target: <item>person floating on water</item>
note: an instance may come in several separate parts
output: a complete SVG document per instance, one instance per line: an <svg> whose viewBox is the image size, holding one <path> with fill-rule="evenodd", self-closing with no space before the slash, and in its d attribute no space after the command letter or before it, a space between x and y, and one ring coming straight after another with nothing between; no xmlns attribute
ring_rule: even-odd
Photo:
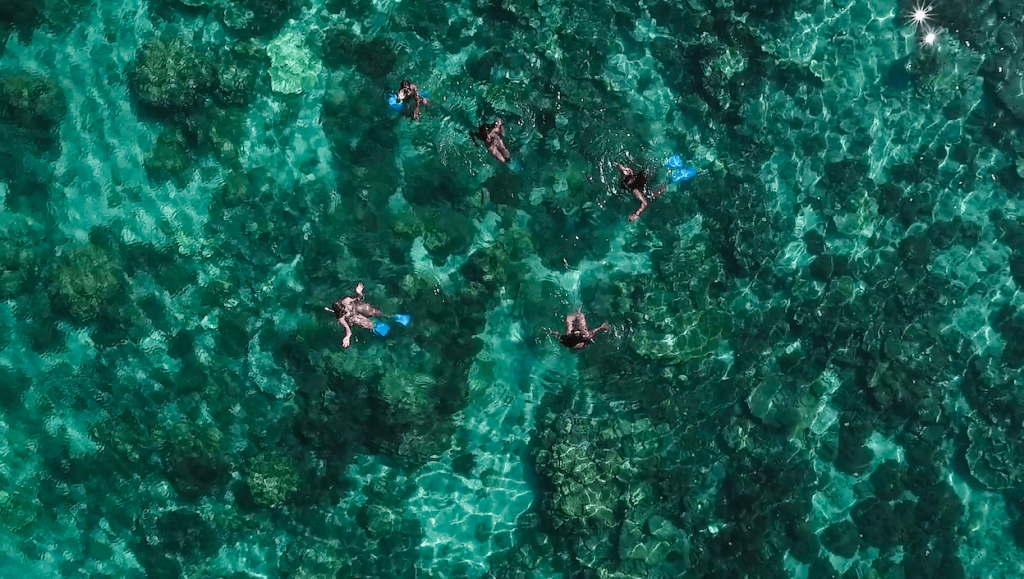
<svg viewBox="0 0 1024 579"><path fill-rule="evenodd" d="M412 116L414 120L419 121L420 111L420 106L428 104L428 99L421 96L417 85L412 83L408 80L403 80L400 85L400 89L397 94L397 101L403 103L410 99L414 105Z"/></svg>
<svg viewBox="0 0 1024 579"><path fill-rule="evenodd" d="M495 123L491 124L482 123L476 132L470 132L470 136L480 140L484 143L489 153L502 163L506 163L512 158L502 138L505 134L505 129L502 120L498 119Z"/></svg>
<svg viewBox="0 0 1024 579"><path fill-rule="evenodd" d="M621 186L626 189L632 192L635 197L639 200L640 204L639 208L629 217L629 221L636 221L639 217L646 209L651 201L659 197L667 188L663 185L659 186L656 190L648 191L648 178L644 171L635 172L633 169L622 164L617 164L617 167L622 176Z"/></svg>
<svg viewBox="0 0 1024 579"><path fill-rule="evenodd" d="M364 283L358 283L354 294L334 302L330 308L324 307L325 311L334 313L339 324L345 328L345 335L342 342L342 348L348 348L351 343L352 331L351 326L355 325L373 331L378 331L376 325L370 318L378 317L382 314L378 308L367 303L363 302L363 295Z"/></svg>
<svg viewBox="0 0 1024 579"><path fill-rule="evenodd" d="M610 329L608 323L603 323L598 327L592 330L588 329L586 318L582 311L580 310L566 316L566 329L564 334L559 334L557 331L547 330L549 334L557 337L562 344L568 348L575 350L580 350L590 345L598 333Z"/></svg>

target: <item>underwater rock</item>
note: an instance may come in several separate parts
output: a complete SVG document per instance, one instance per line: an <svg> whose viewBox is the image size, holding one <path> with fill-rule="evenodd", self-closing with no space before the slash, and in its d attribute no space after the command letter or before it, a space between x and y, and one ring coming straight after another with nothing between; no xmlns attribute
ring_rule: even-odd
<svg viewBox="0 0 1024 579"><path fill-rule="evenodd" d="M242 35L249 36L264 36L274 34L291 18L297 16L302 7L306 4L306 0L231 0L226 4L223 14L223 22L229 28Z"/></svg>
<svg viewBox="0 0 1024 579"><path fill-rule="evenodd" d="M720 347L727 322L716 310L706 310L681 313L669 318L661 318L652 315L652 320L637 330L632 337L632 345L638 354L662 360L667 363L682 364L709 356Z"/></svg>
<svg viewBox="0 0 1024 579"><path fill-rule="evenodd" d="M975 419L971 421L967 431L970 442L967 452L967 461L973 476L991 490L1006 490L1024 483L1024 445L1019 442L1020 438L1000 426Z"/></svg>
<svg viewBox="0 0 1024 579"><path fill-rule="evenodd" d="M589 530L614 527L617 523L617 511L622 489L617 477L624 461L615 451L591 440L588 434L595 425L580 421L575 416L548 416L543 437L552 444L545 444L534 454L538 473L552 489L544 497L544 513L555 529L567 534Z"/></svg>
<svg viewBox="0 0 1024 579"><path fill-rule="evenodd" d="M217 84L215 94L220 102L227 105L246 105L255 97L257 81L264 68L270 64L269 58L264 47L254 42L250 42L222 49L213 60L217 78Z"/></svg>
<svg viewBox="0 0 1024 579"><path fill-rule="evenodd" d="M438 394L445 383L434 378L430 373L415 371L408 361L403 361L393 368L386 370L381 378L370 387L370 403L377 426L369 440L371 445L403 464L413 465L420 464L430 456L443 451L451 430L446 413L441 412Z"/></svg>
<svg viewBox="0 0 1024 579"><path fill-rule="evenodd" d="M821 538L822 545L829 551L835 554L846 558L850 558L854 557L860 545L860 534L856 526L852 521L844 520L827 527L822 533Z"/></svg>
<svg viewBox="0 0 1024 579"><path fill-rule="evenodd" d="M1007 77L1004 81L998 83L995 93L1001 104L1015 117L1020 121L1024 121L1024 78L1018 74Z"/></svg>
<svg viewBox="0 0 1024 579"><path fill-rule="evenodd" d="M266 49L271 61L270 75L272 82L272 87L275 92L286 94L296 94L316 86L321 68L321 63L307 44L303 35L295 31L289 31L270 42Z"/></svg>
<svg viewBox="0 0 1024 579"><path fill-rule="evenodd" d="M62 88L55 79L34 73L22 72L0 76L0 119L7 117L24 130L31 139L44 145L45 149L57 143L59 125L67 111L67 102Z"/></svg>
<svg viewBox="0 0 1024 579"><path fill-rule="evenodd" d="M94 245L85 245L71 248L56 258L51 274L53 282L51 292L69 311L73 316L83 319L93 318L102 306L110 302L122 289L120 265L115 255L109 251Z"/></svg>
<svg viewBox="0 0 1024 579"><path fill-rule="evenodd" d="M883 551L894 548L904 541L908 534L907 528L913 525L912 507L910 511L910 518L900 515L906 515L906 509L896 510L896 505L873 498L868 498L856 504L851 512L851 517L860 533L865 545L879 548ZM841 545L842 541L836 544Z"/></svg>
<svg viewBox="0 0 1024 579"><path fill-rule="evenodd" d="M5 36L9 28L15 28L27 34L40 22L42 10L41 0L6 0L0 3L0 32Z"/></svg>
<svg viewBox="0 0 1024 579"><path fill-rule="evenodd" d="M197 104L201 96L216 86L216 72L209 54L204 50L192 45L182 37L165 35L147 40L138 50L128 70L128 83L131 90L142 103L159 109L174 110L187 109Z"/></svg>
<svg viewBox="0 0 1024 579"><path fill-rule="evenodd" d="M904 470L899 463L893 460L887 460L878 466L870 476L870 480L875 496L882 500L892 501L902 497L904 490L904 481L906 474Z"/></svg>
<svg viewBox="0 0 1024 579"><path fill-rule="evenodd" d="M169 127L162 131L153 147L146 157L145 166L148 176L155 182L172 181L179 189L187 186L192 176L192 169L193 165L190 153L186 147L184 135L177 129Z"/></svg>
<svg viewBox="0 0 1024 579"><path fill-rule="evenodd" d="M263 506L274 507L280 505L298 490L299 480L295 465L287 459L279 455L263 454L252 459L247 475L247 481L254 499Z"/></svg>
<svg viewBox="0 0 1024 579"><path fill-rule="evenodd" d="M154 520L150 513L142 513L135 525L135 535L133 543L133 553L149 578L172 579L182 576L183 564L195 564L217 552L222 542L218 532L198 513L189 509L174 509L163 512Z"/></svg>

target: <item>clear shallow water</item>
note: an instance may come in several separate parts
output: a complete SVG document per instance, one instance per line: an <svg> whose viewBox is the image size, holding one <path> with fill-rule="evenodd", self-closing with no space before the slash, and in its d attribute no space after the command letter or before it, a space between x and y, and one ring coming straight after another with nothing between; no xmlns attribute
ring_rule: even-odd
<svg viewBox="0 0 1024 579"><path fill-rule="evenodd" d="M5 42L0 62L0 249L0 575L16 577L1019 577L1021 523L1021 279L1019 197L1024 181L1020 51L1024 12L1013 4L935 2L921 27L905 17L913 7L879 2L832 3L284 2L213 0L52 4L23 0L0 7ZM694 182L671 186L635 224L626 220L636 201L617 188L614 162L654 168L679 153L701 171ZM358 331L352 349L340 349L341 331L321 309L360 282L384 314L409 313L414 322L382 337ZM583 353L568 352L543 333L577 308L614 328ZM502 117L519 171L497 166L466 132ZM386 96L408 77L432 94L419 124L389 111Z"/></svg>

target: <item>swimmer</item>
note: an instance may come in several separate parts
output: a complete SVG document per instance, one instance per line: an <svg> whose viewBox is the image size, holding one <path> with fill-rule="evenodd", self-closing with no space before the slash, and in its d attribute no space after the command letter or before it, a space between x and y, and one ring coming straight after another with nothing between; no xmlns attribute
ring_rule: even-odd
<svg viewBox="0 0 1024 579"><path fill-rule="evenodd" d="M414 84L407 80L403 80L400 85L400 89L397 94L397 101L404 102L409 99L413 99L414 105L412 116L414 120L419 121L420 111L421 104L428 105L428 100L420 95L418 87Z"/></svg>
<svg viewBox="0 0 1024 579"><path fill-rule="evenodd" d="M632 192L635 197L640 201L640 207L628 218L631 222L636 221L639 217L646 209L651 201L659 197L667 188L663 185L653 191L647 191L647 176L643 171L637 172L630 168L622 164L617 164L617 167L622 176L621 186L626 189Z"/></svg>
<svg viewBox="0 0 1024 579"><path fill-rule="evenodd" d="M505 134L505 129L502 120L498 119L496 123L490 124L485 123L480 125L476 132L470 132L470 136L480 140L484 143L489 153L502 163L508 162L511 158L510 154L504 143L503 138Z"/></svg>
<svg viewBox="0 0 1024 579"><path fill-rule="evenodd" d="M334 302L331 307L324 307L325 311L335 313L338 323L344 327L345 333L342 343L342 348L348 348L351 343L352 332L351 325L355 325L373 331L375 330L375 323L369 318L378 317L382 314L379 309L369 304L363 302L363 295L364 283L358 283L355 289L355 294Z"/></svg>
<svg viewBox="0 0 1024 579"><path fill-rule="evenodd" d="M611 329L606 322L592 330L588 329L587 322L584 314L579 309L577 312L570 314L566 317L566 328L565 333L560 335L557 331L547 330L548 334L558 337L560 342L568 348L575 350L580 350L590 345L597 334L602 331Z"/></svg>

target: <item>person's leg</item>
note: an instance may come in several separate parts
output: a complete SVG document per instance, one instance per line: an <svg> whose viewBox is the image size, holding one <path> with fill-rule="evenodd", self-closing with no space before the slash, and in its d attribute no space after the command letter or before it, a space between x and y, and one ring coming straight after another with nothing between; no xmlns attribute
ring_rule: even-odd
<svg viewBox="0 0 1024 579"><path fill-rule="evenodd" d="M370 330L374 330L374 325L373 321L366 317L362 315L358 314L354 314L348 318L348 322L359 327Z"/></svg>
<svg viewBox="0 0 1024 579"><path fill-rule="evenodd" d="M632 189L632 192L637 199L640 203L640 207L629 217L629 221L634 221L638 219L640 215L644 212L648 205L648 200L642 193L639 189Z"/></svg>
<svg viewBox="0 0 1024 579"><path fill-rule="evenodd" d="M497 143L498 149L503 158L503 162L507 162L511 159L511 155L507 148L502 140L498 140Z"/></svg>
<svg viewBox="0 0 1024 579"><path fill-rule="evenodd" d="M378 317L382 314L378 308L367 303L362 302L357 304L355 309L356 313L362 316L369 317Z"/></svg>
<svg viewBox="0 0 1024 579"><path fill-rule="evenodd" d="M489 153L500 162L504 163L505 159L498 147L498 144L495 142L491 142L487 148Z"/></svg>

